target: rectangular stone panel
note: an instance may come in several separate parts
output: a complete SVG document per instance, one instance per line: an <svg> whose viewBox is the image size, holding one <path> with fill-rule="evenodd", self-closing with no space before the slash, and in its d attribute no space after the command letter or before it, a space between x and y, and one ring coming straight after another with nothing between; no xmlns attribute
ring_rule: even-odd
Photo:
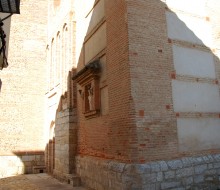
<svg viewBox="0 0 220 190"><path fill-rule="evenodd" d="M206 52L194 49L176 46L174 44L173 48L173 52L174 66L177 74L184 75L194 76L195 77L216 78L215 72L215 68L213 56L211 53Z"/></svg>
<svg viewBox="0 0 220 190"><path fill-rule="evenodd" d="M214 118L178 118L177 121L178 137L179 145L179 149L180 151L199 150L211 149L220 148L219 133L220 135L220 119Z"/></svg>
<svg viewBox="0 0 220 190"><path fill-rule="evenodd" d="M85 44L85 63L87 63L93 58L106 47L106 23L104 23L92 36Z"/></svg>
<svg viewBox="0 0 220 190"><path fill-rule="evenodd" d="M202 83L185 82L181 81L173 80L172 83L172 89L173 101L174 111L177 112L220 112L220 106L219 89L218 85Z"/></svg>
<svg viewBox="0 0 220 190"><path fill-rule="evenodd" d="M167 10L166 14L168 37L171 39L175 39L189 42L197 44L205 45L209 47L211 46L212 42L212 36L211 27L209 23L204 19L195 17L191 17L187 15L178 13L168 12Z"/></svg>
<svg viewBox="0 0 220 190"><path fill-rule="evenodd" d="M104 0L100 0L95 6L89 13L86 17L86 22L88 22L88 28L87 35L90 31L91 32L92 29L104 18L105 14L104 4Z"/></svg>

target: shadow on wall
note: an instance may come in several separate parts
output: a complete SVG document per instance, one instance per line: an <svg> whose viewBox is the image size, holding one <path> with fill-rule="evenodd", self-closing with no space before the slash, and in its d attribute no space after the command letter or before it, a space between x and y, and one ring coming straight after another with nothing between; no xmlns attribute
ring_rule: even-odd
<svg viewBox="0 0 220 190"><path fill-rule="evenodd" d="M65 174L69 174L74 173L75 169L75 159L77 144L77 130L76 125L77 121L76 112L76 104L75 85L71 79L75 71L73 68L71 72L70 70L67 77L67 90L59 99L56 110L55 121L51 123L50 130L50 136L49 141L47 145L45 153L46 163L48 173L51 173L58 177L61 176L60 173Z"/></svg>
<svg viewBox="0 0 220 190"><path fill-rule="evenodd" d="M137 107L140 102L140 106L145 112L139 121L138 126L131 126L137 129L132 131L132 135L124 128L122 136L120 133L122 131L120 123L123 119L119 120L115 119L110 106L108 117L100 119L100 117L90 119L85 121L82 113L79 107L76 109L79 111L78 138L79 155L98 157L106 158L106 153L112 153L112 162L117 166L118 162L114 162L113 160L119 158L119 154L124 155L121 149L122 142L126 142L124 149L128 148L132 152L131 159L132 164L140 163L143 164L157 160L170 160L179 158L185 156L189 156L214 153L219 153L218 137L220 124L219 115L220 111L219 98L219 59L213 52L210 42L212 35L210 32L211 27L205 17L198 17L193 14L191 15L168 8L166 4L154 0L150 1L126 1L128 5L128 16L125 18L128 24L129 36L129 48L130 63L125 63L130 66L132 86L132 92L136 93L133 98ZM92 157L88 157L85 161L78 159L77 172L81 175L83 182L92 181L95 183L86 184L94 187L98 185L104 189L112 189L116 188L123 189L146 189L156 181L149 181L144 175L152 176L149 172L143 175L134 170L129 171L119 170L128 181L124 182L120 179L116 178L118 171L112 171L99 159L94 159L92 163ZM121 57L123 53L119 47L116 52L108 47L111 42L120 37L121 25L117 29L118 35L107 35L107 46L108 52L107 68L116 70L124 63L121 62L115 58L117 52ZM116 99L120 99L124 94L120 92L121 86L126 79L121 76L122 70L118 69L119 71L108 75L107 81L112 84L112 80L118 81L113 86L109 86L110 95L109 102L112 103ZM181 179L176 176L177 184L183 185L185 179ZM110 116L115 125L108 124L108 118ZM106 20L108 26L107 30L113 30L108 20ZM199 175L192 173L188 177L199 177ZM100 125L106 131L97 130ZM171 107L165 110L167 102ZM202 178L207 179L204 171ZM161 186L162 182L157 182L157 186ZM115 68L109 66L114 62ZM80 107L81 102L79 99L77 102ZM163 177L159 180L167 182ZM109 20L110 15L105 16ZM111 150L109 150L109 144L111 144ZM102 177L103 173L108 175ZM80 53L84 55L84 50ZM121 102L118 106L122 107ZM98 149L102 146L103 150ZM112 179L107 178L111 175ZM111 11L114 12L114 6ZM79 71L81 65L78 65ZM131 55L133 51L135 55ZM104 124L99 120L103 120Z"/></svg>
<svg viewBox="0 0 220 190"><path fill-rule="evenodd" d="M206 16L203 12L199 12L205 4L202 3L194 6L195 11L188 6L182 6L186 2L182 1L169 0L166 5L160 1L153 2L151 11L147 9L149 2L138 2L137 4L132 1L128 1L128 16L124 21L128 23L129 35L129 46L133 52L137 52L137 56L129 64L135 67L126 68L138 75L132 81L132 91L137 91L137 100L134 102L140 102L142 108L150 118L146 119L141 128L130 133L120 128L120 122L124 119L116 120L112 110L110 110L107 118L97 117L93 119L85 120L82 111L82 98L77 100L79 115L78 135L79 140L78 149L80 154L107 158L108 155L120 160L127 153L122 150L132 149L129 144L130 138L138 139L137 146L133 153L138 154L133 157L138 159L134 162L140 162L140 160L150 161L156 159L169 159L179 157L179 154L188 155L188 153L199 154L207 150L207 154L211 148L213 152L217 152L220 146L217 135L220 132L218 126L220 125L218 114L220 113L219 88L219 58L215 55L213 50L215 39L212 40L212 30L216 26ZM117 89L123 89L122 85L128 78L123 78L120 69L116 70L115 67L120 68L121 63L114 57L116 53L107 54L106 68L115 69L115 73L110 77L108 69L107 71L108 75L107 82L109 89L109 102L114 102L113 100L122 98L123 94ZM109 44L117 38L121 38L119 32L122 26L117 27L114 31L114 25L107 20L107 44L105 53L112 52L115 50L109 48ZM171 92L171 96L168 104L172 105L172 109L176 125L169 119L168 123L164 115L158 117L158 110L164 110L167 98L167 91ZM85 37L84 46L79 57L89 57L86 53L91 53L88 48L93 38L93 31L91 27L94 23L94 19L88 28L87 33L89 38ZM90 61L84 62L89 59L79 59L77 67L78 71L82 69L84 65L102 55L102 50L92 57ZM145 127L150 130L159 121L159 133L150 133ZM155 80L154 89L150 92L146 91L153 84L152 80ZM158 97L158 102L150 108L154 97ZM118 35L110 35L108 30L112 30ZM142 98L149 93L151 94L151 98ZM151 49L143 51L144 47L149 47L150 43ZM113 83L117 78L120 79L120 83ZM162 153L162 157L158 158L158 151ZM148 59L140 59L144 54ZM138 147L139 144L146 144L146 146ZM123 54L118 47L118 54ZM97 14L93 11L91 18ZM122 101L117 105L123 107ZM163 13L158 15L158 9ZM114 150L109 149L109 143ZM110 15L106 15L106 19L109 19ZM93 47L100 45L94 43ZM108 118L113 118L109 123ZM159 51L155 55L155 49ZM203 15L199 17L195 14ZM161 24L161 19L165 22ZM166 116L170 119L170 114ZM115 63L114 67L110 64ZM168 75L171 79L167 80ZM113 13L114 7L111 7ZM145 142L142 141L142 135ZM113 108L110 104L109 108ZM162 137L158 139L158 135ZM146 81L146 78L151 80ZM101 130L105 128L104 132ZM150 156L148 152L152 153ZM164 69L162 73L160 71Z"/></svg>
<svg viewBox="0 0 220 190"><path fill-rule="evenodd" d="M3 178L16 175L26 174L37 173L41 173L46 172L45 164L44 160L44 151L14 151L13 154L2 156L0 156L0 164L1 162L0 169L0 178Z"/></svg>
<svg viewBox="0 0 220 190"><path fill-rule="evenodd" d="M216 35L219 29L216 25L215 20L220 18L219 14L212 15L210 8L214 9L213 5L209 4L202 0L200 5L193 3L196 10L191 10L191 7L182 6L181 4L178 4L171 0L167 4L174 9L167 9L166 14L167 29L168 41L172 47L174 70L171 75L171 79L173 106L173 110L177 117L178 152L183 152L213 150L217 153L220 146L219 138L217 134L219 134L220 130L218 126L220 126L220 121L218 116L220 112L219 80L220 78L219 73L220 69L219 52L215 52L218 45ZM206 15L206 12L202 9L206 6L208 14L216 17L211 17L211 21ZM184 10L182 11L173 11L176 9ZM199 19L196 14L201 15ZM218 56L217 56L213 53L218 53Z"/></svg>
<svg viewBox="0 0 220 190"><path fill-rule="evenodd" d="M139 127L137 132L139 141L136 146L139 150L139 154L137 162L146 162L156 160L167 160L185 156L215 153L219 153L220 143L218 139L220 121L218 116L220 112L219 83L219 57L215 55L216 51L212 49L217 47L216 38L212 39L217 29L217 23L213 22L214 18L209 19L205 13L200 12L206 5L201 2L194 2L189 7L190 1L184 1L166 0L167 4L163 3L159 1L140 2L136 3L133 1L128 2L128 14L129 44L132 85L132 93L135 103L136 113L140 113L139 110L144 110L144 116L140 116L137 123ZM211 16L216 16L219 18L218 14ZM209 15L212 14L210 10Z"/></svg>
<svg viewBox="0 0 220 190"><path fill-rule="evenodd" d="M46 146L45 153L45 163L47 167L47 172L49 173L53 173L54 166L55 162L55 123L53 120L50 125L49 138L49 140Z"/></svg>
<svg viewBox="0 0 220 190"><path fill-rule="evenodd" d="M112 8L106 6L110 5L117 8L121 1L108 2L103 0L94 2L93 9L86 14L89 19L88 25L85 31L85 36L82 42L82 47L77 64L77 71L80 73L85 66L98 62L101 68L100 73L96 73L97 80L90 79L94 76L92 72L82 73L74 80L78 80L77 89L77 98L78 135L77 151L78 155L99 157L107 159L117 159L128 160L128 151L126 152L128 143L127 143L131 136L135 139L135 135L131 129L126 131L125 128L130 128L127 126L124 128L125 123L128 123L126 117L120 118L119 113L124 113L125 116L130 110L123 108L127 107L132 108L131 104L122 104L126 98L122 97L117 97L119 89L123 89L128 79L121 75L125 70L128 64L124 62L120 64L119 68L115 67L116 62L124 57L123 52L126 45L121 47L117 47L109 54L108 44L120 44L121 41L126 41L124 36L120 35L118 31L120 31L120 24L113 25L116 23L114 22L107 22L108 17L107 12L112 10L117 14L121 12L119 7L117 12ZM114 110L109 110L109 106L115 108L115 106L109 105L109 102L115 102L118 101L118 105L121 109L118 113ZM116 77L109 78L109 72L108 68L115 70ZM91 100L89 89L97 89L98 93L92 96L92 101ZM114 54L115 51L122 53L118 59L117 55L114 60L110 55ZM116 81L120 71L120 82L119 82L113 86L114 80ZM109 35L116 36L119 40L108 39ZM115 92L114 97L110 96L109 93ZM99 107L99 109L95 109L94 107ZM107 31L111 28L111 32ZM117 20L119 17L114 19Z"/></svg>
<svg viewBox="0 0 220 190"><path fill-rule="evenodd" d="M56 111L54 134L54 138L48 143L47 148L46 159L47 167L51 173L52 173L56 176L62 176L60 175L75 173L75 156L77 155L78 141L78 130L77 123L80 119L77 114L78 110L77 108L78 104L81 108L81 104L77 100L77 90L76 83L71 79L76 72L76 68L72 68L72 70L68 72L67 83L67 91L60 96ZM85 66L84 59L84 53L85 49L84 45L84 41L82 41L82 47L79 53L79 58L77 64L74 63L75 66L76 64L79 71ZM88 27L81 33L85 32L85 36L92 22L94 22L94 14L96 14L95 11L92 11L91 16ZM73 37L74 44L76 44L76 36ZM94 5L91 7L94 7L97 2L97 0ZM76 54L76 48L74 52ZM73 55L74 58L77 55ZM95 16L96 18L98 15Z"/></svg>
<svg viewBox="0 0 220 190"><path fill-rule="evenodd" d="M220 111L218 85L219 77L218 73L219 67L219 58L212 52L212 40L211 25L205 16L200 18L179 11L174 12L174 10L182 9L182 7L174 3L174 9L168 8L166 4L156 1L153 9L149 11L145 7L143 2L143 8L133 6L128 4L132 10L137 9L135 17L138 21L141 15L145 15L146 23L138 22L132 22L130 15L127 19L128 25L128 29L135 29L134 33L130 31L131 47L133 42L138 54L143 53L141 48L149 46L147 36L151 37L151 50L148 51L149 55L154 55L159 46L163 50L158 50L159 58L164 59L162 65L160 59L156 64L157 56L148 56L143 65L138 58L129 64L136 64L134 68L138 65L145 75L140 75L139 70L134 71L141 76L133 81L135 85L133 90L142 95L138 100L151 117L149 120L144 123L143 132L132 131L132 134L127 131L122 135L121 130L116 121L109 122L108 117L98 117L94 119L84 120L84 116L82 113L82 99L76 100L77 95L76 83L74 88L70 85L67 92L60 99L59 106L57 110L57 116L61 118L66 114L64 110L72 111L70 115L75 117L78 110L78 127L74 128L74 138L68 142L74 141L74 151L69 155L76 155L76 145L78 148L78 154L107 158L109 155L120 160L123 156L122 150L109 150L109 144L116 149L122 146L122 140L128 147L129 137L138 137L138 133L142 133L145 138L151 142L146 147L142 147L140 151L136 151L134 157L140 157L149 151L157 154L159 150L164 153L164 159L169 159L178 157L180 153L186 156L191 150L195 154L211 149L215 152L219 152L216 147L218 128L219 122L218 115ZM165 127L159 130L159 135L165 138L165 144L163 138L158 139L158 134L154 133L149 133L144 127L151 128L158 117L151 114L163 109L160 104L156 111L144 105L148 105L151 98L147 100L143 98L143 93L139 93L140 90L146 91L151 84L146 83L146 78L154 77L161 68L165 68L160 78L154 79L159 81L154 88L158 90L151 96L158 96L158 99L166 100L167 91L171 86L172 96L170 101L177 121L177 126L173 126L173 124L162 121L162 123L175 128L169 129L171 135L178 138L170 138ZM81 70L85 65L101 56L107 52L112 52L108 47L108 42L112 41L117 35L111 36L107 34L107 46L92 56L85 62L86 53L90 54L89 43L93 44L93 48L99 45L92 41L93 35L104 22L102 19L95 27L94 22L97 13L93 10L90 22L88 26L86 34L80 54L77 66L77 71ZM115 89L120 89L126 78L122 78L119 72L115 72L113 77L108 75L107 82L109 84L119 76L121 83L113 84L116 86L109 86L109 91L113 93ZM70 128L65 132L61 130L63 124L56 119L55 123L59 123L55 133L62 133L72 135ZM159 22L157 8L165 12L162 16L165 23L154 26L155 22ZM164 52L168 52L167 48L171 49L172 55L171 62L167 62L167 58ZM111 68L109 60L113 59L114 53L110 54L106 63L106 68ZM75 102L74 107L65 107L72 98ZM172 79L167 82L161 81L169 75ZM115 31L120 31L119 28L109 24L108 29L115 27ZM172 150L173 154L170 154L170 145L176 145ZM56 144L62 149L61 142L56 140ZM144 160L153 160L154 158L147 156ZM109 96L109 102L116 97ZM112 116L112 112L110 109L108 116ZM118 96L123 96L123 93L117 93ZM99 128L106 128L104 132ZM118 60L114 59L115 66ZM162 93L157 93L159 88ZM109 139L115 139L114 143ZM162 35L164 40L160 40ZM153 67L150 63L155 63ZM163 88L158 85L163 84ZM60 159L62 161L62 157L60 153ZM142 39L138 41L135 39ZM142 87L138 89L135 87ZM160 116L159 121L162 120ZM134 161L140 161L140 159Z"/></svg>

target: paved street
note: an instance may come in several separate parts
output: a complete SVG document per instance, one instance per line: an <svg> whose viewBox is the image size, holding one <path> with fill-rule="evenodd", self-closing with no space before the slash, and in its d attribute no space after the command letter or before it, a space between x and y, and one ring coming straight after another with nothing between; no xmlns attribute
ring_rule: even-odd
<svg viewBox="0 0 220 190"><path fill-rule="evenodd" d="M0 190L45 190L87 190L86 188L80 187L72 187L71 185L64 183L62 183L50 176L46 174L31 174L29 175L23 175L5 178L0 179Z"/></svg>

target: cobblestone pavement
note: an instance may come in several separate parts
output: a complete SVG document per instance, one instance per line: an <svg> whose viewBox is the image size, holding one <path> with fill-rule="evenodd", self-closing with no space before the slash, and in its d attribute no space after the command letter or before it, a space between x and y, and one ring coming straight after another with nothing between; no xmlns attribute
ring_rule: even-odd
<svg viewBox="0 0 220 190"><path fill-rule="evenodd" d="M62 183L50 176L46 174L32 174L28 175L23 175L5 178L0 179L0 190L87 190L86 188L80 187L72 187L71 185L64 183Z"/></svg>

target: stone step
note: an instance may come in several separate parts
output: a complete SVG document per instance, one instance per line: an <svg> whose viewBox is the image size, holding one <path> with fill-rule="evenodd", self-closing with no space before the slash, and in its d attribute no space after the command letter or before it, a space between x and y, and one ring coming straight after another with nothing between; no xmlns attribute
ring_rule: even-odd
<svg viewBox="0 0 220 190"><path fill-rule="evenodd" d="M33 166L32 169L32 173L34 174L45 173L46 171L46 166L44 165L40 165L42 166Z"/></svg>
<svg viewBox="0 0 220 190"><path fill-rule="evenodd" d="M81 179L78 175L74 174L63 174L61 175L53 175L54 177L60 181L62 181L66 183L70 184L74 187L80 187L81 185Z"/></svg>
<svg viewBox="0 0 220 190"><path fill-rule="evenodd" d="M81 186L81 178L78 176L73 174L73 175L68 176L67 180L69 181L66 181L74 187L78 187Z"/></svg>

